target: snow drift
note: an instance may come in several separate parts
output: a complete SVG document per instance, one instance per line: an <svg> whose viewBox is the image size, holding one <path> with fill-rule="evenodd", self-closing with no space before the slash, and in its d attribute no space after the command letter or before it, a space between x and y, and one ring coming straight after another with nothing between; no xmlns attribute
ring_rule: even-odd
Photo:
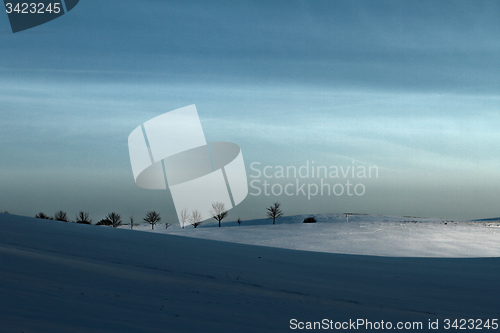
<svg viewBox="0 0 500 333"><path fill-rule="evenodd" d="M445 318L495 318L498 314L500 258L456 258L388 257L323 253L248 245L194 238L51 221L0 214L0 328L2 332L269 332L290 331L290 320L312 322L326 319L338 322L360 319L389 322L423 322L424 331L430 321L439 320L441 332Z"/></svg>

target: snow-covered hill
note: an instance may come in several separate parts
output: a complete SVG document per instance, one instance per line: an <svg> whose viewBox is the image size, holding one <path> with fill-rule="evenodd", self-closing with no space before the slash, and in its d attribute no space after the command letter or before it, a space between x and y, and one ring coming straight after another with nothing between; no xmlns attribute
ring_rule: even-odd
<svg viewBox="0 0 500 333"><path fill-rule="evenodd" d="M445 331L445 319L475 318L490 319L498 318L500 293L500 258L433 258L387 257L323 253L241 244L165 234L142 232L44 220L0 214L0 332L7 332L256 332L290 332L290 320L295 319L299 322L330 320L332 324L360 320L395 325L399 322L422 323L425 332L430 321L439 321L439 331ZM223 228L204 227L193 231L220 232ZM308 225L297 224L295 228L318 228L322 224ZM284 218L279 225L265 227L270 230L286 227ZM243 227L226 227L238 231L243 238ZM303 236L312 229L300 229ZM256 224L245 229L260 228Z"/></svg>
<svg viewBox="0 0 500 333"><path fill-rule="evenodd" d="M388 256L417 257L500 257L500 221L454 221L439 219L351 214L347 222L345 214L336 214L320 215L309 215L288 216L276 220L276 225L272 225L272 220L267 219L243 221L239 227L237 222L223 222L221 229L213 219L195 229L190 225L183 229L175 222L167 230L164 225L159 225L152 231L150 225L141 225L134 228L137 230L148 231L239 243L285 248L290 249L334 253ZM304 218L314 216L317 223L303 223Z"/></svg>

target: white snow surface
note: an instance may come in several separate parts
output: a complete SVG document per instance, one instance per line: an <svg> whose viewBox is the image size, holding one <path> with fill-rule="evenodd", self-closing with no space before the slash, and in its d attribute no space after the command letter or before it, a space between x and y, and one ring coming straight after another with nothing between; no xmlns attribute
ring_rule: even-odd
<svg viewBox="0 0 500 333"><path fill-rule="evenodd" d="M289 249L333 253L406 257L500 257L500 221L456 221L441 219L410 217L403 217L357 214L349 215L348 222L344 214L315 214L309 215L288 216L277 219L274 226L271 219L244 221L239 225L234 221L222 223L220 228L215 220L205 222L196 228L189 224L183 230L178 223L173 223L166 230L165 223L157 225L153 230L150 225L142 224L133 228L138 230L246 244L285 248ZM317 223L302 223L306 217L315 217ZM131 226L122 226L123 229Z"/></svg>
<svg viewBox="0 0 500 333"><path fill-rule="evenodd" d="M223 222L223 228L207 224L203 227L184 229L158 225L155 232L143 232L37 219L4 214L0 214L0 332L286 332L290 330L290 319L306 322L322 321L347 322L361 319L373 322L421 322L425 333L429 321L439 321L439 331L444 333L444 319L493 319L499 316L500 283L500 257L462 258L474 250L476 256L491 256L498 252L486 249L494 245L498 228L494 222L481 223L430 221L408 222L416 219L366 216L350 216L349 223L341 222L341 215L318 216L318 223L305 225L300 221L304 217L284 217L272 226L269 220L247 221L241 226ZM237 240L266 246L233 243ZM332 253L325 252L356 252L364 255ZM443 255L436 259L438 247ZM220 237L223 241L203 239ZM182 237L168 233L180 234L195 237ZM484 244L480 240L489 235ZM441 245L427 245L433 241ZM411 246L401 245L410 241Z"/></svg>

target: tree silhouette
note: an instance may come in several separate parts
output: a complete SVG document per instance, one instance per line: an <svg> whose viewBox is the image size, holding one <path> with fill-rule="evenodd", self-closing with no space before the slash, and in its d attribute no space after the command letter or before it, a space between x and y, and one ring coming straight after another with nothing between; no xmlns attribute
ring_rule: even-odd
<svg viewBox="0 0 500 333"><path fill-rule="evenodd" d="M275 202L273 205L268 208L267 209L267 217L273 219L273 224L275 224L275 219L283 216L283 214L280 208L281 204L279 202Z"/></svg>
<svg viewBox="0 0 500 333"><path fill-rule="evenodd" d="M213 218L217 220L219 224L219 227L221 227L221 222L228 214L227 209L226 211L224 203L218 202L214 202L216 203L212 203L212 209L210 210L210 214L211 214Z"/></svg>
<svg viewBox="0 0 500 333"><path fill-rule="evenodd" d="M54 216L54 220L58 221L69 222L69 220L66 213L61 210L57 212L56 212Z"/></svg>
<svg viewBox="0 0 500 333"><path fill-rule="evenodd" d="M44 219L53 220L53 218L49 216L42 212L41 212L37 214L36 213L35 218Z"/></svg>
<svg viewBox="0 0 500 333"><path fill-rule="evenodd" d="M75 222L77 223L86 224L91 224L92 220L92 219L89 218L89 213L88 213L81 211L77 214Z"/></svg>
<svg viewBox="0 0 500 333"><path fill-rule="evenodd" d="M189 221L194 227L195 228L200 225L202 220L202 216L200 212L198 210L194 210L190 216L189 217Z"/></svg>
<svg viewBox="0 0 500 333"><path fill-rule="evenodd" d="M118 214L114 212L107 214L106 219L107 219L111 222L111 226L115 228L121 225L122 223L121 216Z"/></svg>
<svg viewBox="0 0 500 333"><path fill-rule="evenodd" d="M155 211L148 211L146 215L143 220L148 223L151 224L153 230L155 224L161 221L161 219L160 214Z"/></svg>

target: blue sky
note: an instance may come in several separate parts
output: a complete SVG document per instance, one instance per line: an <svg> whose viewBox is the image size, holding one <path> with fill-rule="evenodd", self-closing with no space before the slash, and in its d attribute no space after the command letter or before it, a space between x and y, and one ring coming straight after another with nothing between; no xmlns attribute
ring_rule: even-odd
<svg viewBox="0 0 500 333"><path fill-rule="evenodd" d="M23 215L66 210L72 218L79 210L89 211L95 221L112 211L141 218L147 210L159 210L167 220L176 218L168 191L147 191L135 186L128 156L127 136L138 125L162 113L195 103L208 141L226 141L240 144L249 175L251 163L300 167L309 161L328 166L378 166L379 178L364 180L367 192L362 196L317 197L251 196L230 212L229 218L263 218L266 206L279 199L286 214L357 212L380 214L425 216L464 219L497 216L500 194L499 153L500 23L500 3L493 1L176 1L82 0L70 13L41 26L12 35L6 14L0 16L0 92L1 210Z"/></svg>

